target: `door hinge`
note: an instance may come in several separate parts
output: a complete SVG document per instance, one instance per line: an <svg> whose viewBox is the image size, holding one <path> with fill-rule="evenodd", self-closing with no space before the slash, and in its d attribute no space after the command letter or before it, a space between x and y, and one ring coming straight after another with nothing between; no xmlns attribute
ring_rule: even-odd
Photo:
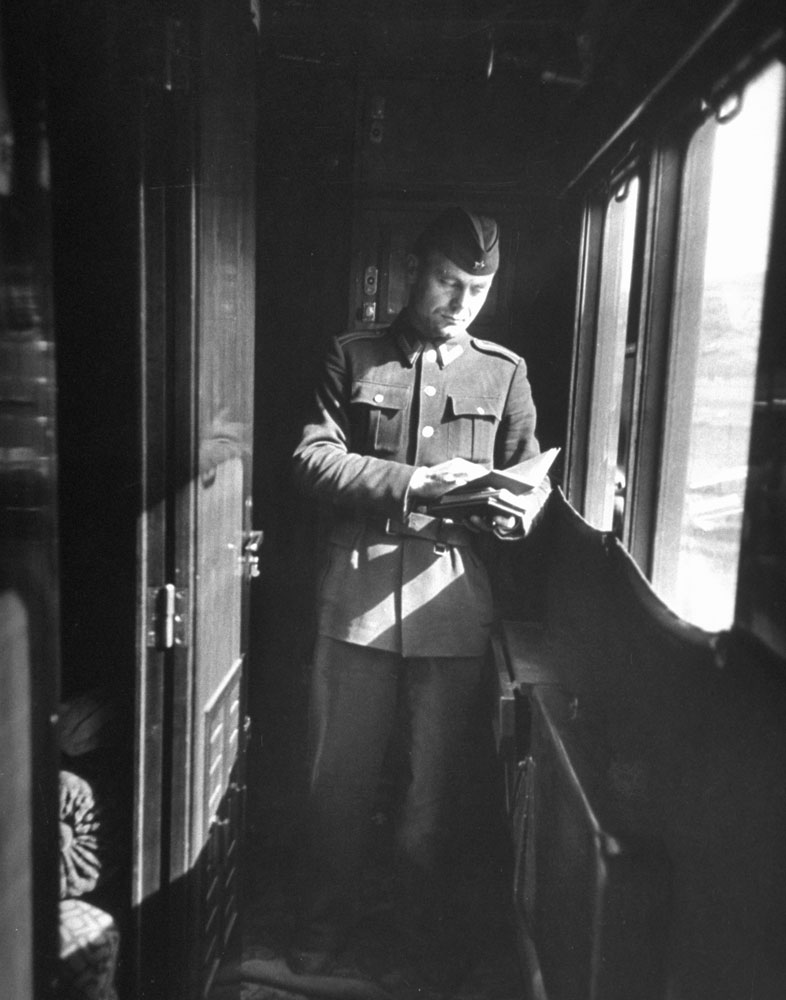
<svg viewBox="0 0 786 1000"><path fill-rule="evenodd" d="M161 651L172 648L186 646L186 621L187 591L175 588L174 584L167 584L161 587L148 589L148 600L147 647Z"/></svg>

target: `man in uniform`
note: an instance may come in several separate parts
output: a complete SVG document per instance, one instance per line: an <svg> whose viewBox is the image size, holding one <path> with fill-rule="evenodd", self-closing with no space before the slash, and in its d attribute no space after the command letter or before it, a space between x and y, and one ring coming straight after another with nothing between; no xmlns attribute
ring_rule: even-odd
<svg viewBox="0 0 786 1000"><path fill-rule="evenodd" d="M399 820L398 848L426 909L435 916L448 893L447 846L456 823L463 755L480 705L490 624L494 616L489 578L480 554L493 535L506 540L523 537L548 493L548 482L533 494L531 505L522 517L473 518L469 524L428 517L420 511L428 501L494 467L503 469L539 453L535 409L523 359L504 347L472 337L467 330L487 298L499 264L499 230L494 220L457 207L443 212L423 232L407 260L408 304L389 329L349 333L332 340L313 411L294 456L295 480L303 490L331 506L332 524L319 589L311 710L313 749L309 794L311 879L298 931L287 958L291 968L304 974L327 971L355 913L358 875L378 782L397 714L405 709L410 777Z"/></svg>

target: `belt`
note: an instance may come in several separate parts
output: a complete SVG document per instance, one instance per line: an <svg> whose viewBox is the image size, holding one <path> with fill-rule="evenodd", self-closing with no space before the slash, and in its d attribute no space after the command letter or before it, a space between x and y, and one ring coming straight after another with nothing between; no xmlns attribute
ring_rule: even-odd
<svg viewBox="0 0 786 1000"><path fill-rule="evenodd" d="M466 547L471 545L474 534L471 530L461 525L448 522L442 519L415 513L408 515L407 522L393 518L381 519L369 519L370 523L384 534L417 538L434 542L435 553L442 554L451 546Z"/></svg>

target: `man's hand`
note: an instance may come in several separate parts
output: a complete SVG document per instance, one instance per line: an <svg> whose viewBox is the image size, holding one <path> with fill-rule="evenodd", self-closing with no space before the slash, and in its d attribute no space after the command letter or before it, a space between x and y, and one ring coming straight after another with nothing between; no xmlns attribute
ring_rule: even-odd
<svg viewBox="0 0 786 1000"><path fill-rule="evenodd" d="M431 499L439 497L455 486L462 485L485 474L488 470L482 466L460 458L454 458L431 467L418 467L410 480L409 489L410 494L416 498Z"/></svg>
<svg viewBox="0 0 786 1000"><path fill-rule="evenodd" d="M502 540L515 540L523 538L529 533L537 510L532 510L523 507L521 513L508 515L502 514L472 515L465 522L470 527L478 531L490 532Z"/></svg>
<svg viewBox="0 0 786 1000"><path fill-rule="evenodd" d="M497 537L504 538L508 537L515 538L523 537L528 529L529 523L525 515L520 516L496 514L492 516L472 515L468 518L469 525L477 530L484 532L493 532Z"/></svg>

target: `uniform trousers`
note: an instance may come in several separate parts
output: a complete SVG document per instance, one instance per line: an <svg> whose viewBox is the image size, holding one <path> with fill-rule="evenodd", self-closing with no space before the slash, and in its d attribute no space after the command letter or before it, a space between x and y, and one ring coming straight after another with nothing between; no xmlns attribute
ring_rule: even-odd
<svg viewBox="0 0 786 1000"><path fill-rule="evenodd" d="M385 758L397 722L402 720L409 776L397 825L397 845L405 870L425 905L437 901L448 889L450 877L448 845L460 824L459 809L484 706L488 665L484 657L404 657L392 652L356 645L321 636L317 639L312 681L310 731L313 740L308 804L310 864L299 935L302 947L335 949L356 913L359 873L364 857L372 812Z"/></svg>

